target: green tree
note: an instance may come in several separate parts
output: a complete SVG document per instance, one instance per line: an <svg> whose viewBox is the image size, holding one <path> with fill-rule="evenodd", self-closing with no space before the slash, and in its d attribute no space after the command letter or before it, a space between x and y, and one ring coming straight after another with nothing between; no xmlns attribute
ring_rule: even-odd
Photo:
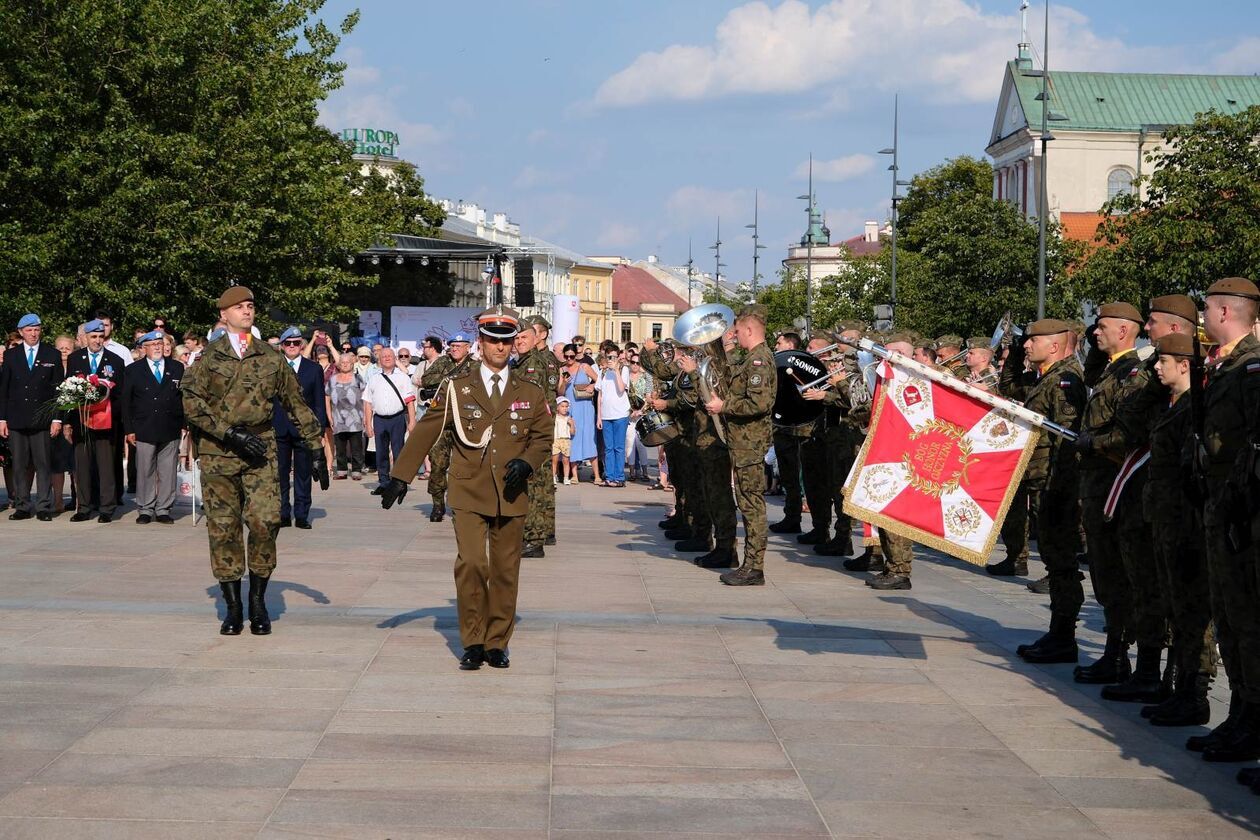
<svg viewBox="0 0 1260 840"><path fill-rule="evenodd" d="M1260 106L1254 106L1233 116L1211 111L1199 115L1190 125L1171 127L1164 133L1165 148L1147 155L1146 162L1153 164L1153 172L1139 181L1142 194L1119 195L1102 208L1107 215L1098 232L1102 245L1089 256L1080 272L1080 283L1095 301L1120 300L1142 303L1151 297L1171 293L1201 293L1218 278L1230 276L1260 277L1260 145Z"/></svg>
<svg viewBox="0 0 1260 840"><path fill-rule="evenodd" d="M126 327L161 313L180 326L206 326L216 318L214 303L222 288L234 279L251 285L264 307L313 318L348 315L336 302L340 292L365 281L347 270L345 256L373 244L394 220L381 218L370 180L360 175L348 144L317 123L317 103L341 84L344 65L333 58L340 39L318 16L324 0L153 0L143 3L102 3L91 0L0 0L0 311L37 310L56 329L69 328L96 307L108 307ZM395 205L405 207L414 197L409 183ZM341 35L352 31L357 12L340 23Z"/></svg>

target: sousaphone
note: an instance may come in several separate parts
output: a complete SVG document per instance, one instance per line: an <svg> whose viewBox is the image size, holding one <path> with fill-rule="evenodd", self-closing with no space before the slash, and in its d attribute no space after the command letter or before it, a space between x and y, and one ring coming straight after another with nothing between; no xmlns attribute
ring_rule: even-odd
<svg viewBox="0 0 1260 840"><path fill-rule="evenodd" d="M735 315L732 309L722 304L713 303L692 308L682 315L674 324L673 337L679 344L702 350L705 357L699 361L696 383L700 404L707 403L712 396L719 396L723 372L726 366L726 358L723 337L735 322ZM712 419L717 435L722 441L726 441L724 426L719 417L713 415Z"/></svg>

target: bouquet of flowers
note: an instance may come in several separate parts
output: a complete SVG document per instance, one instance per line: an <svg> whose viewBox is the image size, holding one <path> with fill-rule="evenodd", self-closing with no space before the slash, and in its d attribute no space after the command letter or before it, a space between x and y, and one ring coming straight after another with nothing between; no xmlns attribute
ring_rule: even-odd
<svg viewBox="0 0 1260 840"><path fill-rule="evenodd" d="M61 412L84 408L100 402L108 397L109 389L113 387L112 381L99 378L95 373L87 376L77 374L63 380L58 386L54 403L55 410Z"/></svg>

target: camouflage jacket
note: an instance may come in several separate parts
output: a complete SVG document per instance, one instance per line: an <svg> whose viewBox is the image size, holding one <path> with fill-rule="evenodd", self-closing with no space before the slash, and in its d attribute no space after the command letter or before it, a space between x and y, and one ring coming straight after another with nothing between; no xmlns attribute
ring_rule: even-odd
<svg viewBox="0 0 1260 840"><path fill-rule="evenodd" d="M763 344L730 359L725 373L722 393L724 404L721 416L725 426L728 446L733 449L753 450L763 453L769 448L772 436L771 413L777 390L777 372L773 356L768 346Z"/></svg>
<svg viewBox="0 0 1260 840"><path fill-rule="evenodd" d="M1106 496L1110 489L1115 473L1129 451L1128 442L1123 430L1116 422L1117 409L1130 394L1145 387L1148 374L1135 351L1130 351L1108 363L1102 372L1085 406L1080 428L1094 438L1091 450L1080 458L1082 497Z"/></svg>
<svg viewBox="0 0 1260 840"><path fill-rule="evenodd" d="M1207 367L1207 384L1203 397L1203 444L1206 451L1207 468L1210 478L1222 479L1228 476L1238 458L1246 453L1248 446L1260 441L1260 341L1250 334L1243 337L1229 355ZM1213 481L1213 490L1223 489L1224 481Z"/></svg>
<svg viewBox="0 0 1260 840"><path fill-rule="evenodd" d="M1149 474L1143 492L1143 512L1146 521L1183 532L1189 530L1193 532L1192 537L1201 537L1201 524L1190 503L1187 489L1192 486L1189 466L1183 457L1192 434L1192 418L1191 395L1187 392L1160 412L1149 428L1150 459L1147 467Z"/></svg>
<svg viewBox="0 0 1260 840"><path fill-rule="evenodd" d="M434 389L440 386L443 380L457 376L467 370L472 361L471 354L467 355L462 362L457 364L451 356L445 354L434 360L421 377L421 387L425 389Z"/></svg>
<svg viewBox="0 0 1260 840"><path fill-rule="evenodd" d="M556 390L559 379L559 365L553 353L549 350L536 347L528 353L517 360L513 372L523 380L532 383L541 389L547 397L548 405L554 415L558 396Z"/></svg>
<svg viewBox="0 0 1260 840"><path fill-rule="evenodd" d="M1145 379L1144 386L1131 390L1117 407L1115 421L1124 437L1129 450L1137 449L1148 442L1152 428L1169 405L1171 395L1169 389L1159 381L1154 369L1159 354L1153 353L1141 365Z"/></svg>
<svg viewBox="0 0 1260 840"><path fill-rule="evenodd" d="M1025 406L1057 424L1074 430L1078 429L1087 398L1081 367L1073 355L1052 364L1026 394ZM1052 489L1074 492L1078 478L1076 453L1062 438L1049 432L1041 431L1023 479L1027 487L1032 490Z"/></svg>
<svg viewBox="0 0 1260 840"><path fill-rule="evenodd" d="M297 379L282 355L262 341L251 340L243 358L237 356L226 334L210 344L195 364L187 368L181 384L181 391L186 420L198 441L199 454L237 457L235 451L221 443L229 426L239 426L256 435L267 436L273 432L273 398L278 401L300 432L307 446L313 449L322 447L322 426L305 402Z"/></svg>

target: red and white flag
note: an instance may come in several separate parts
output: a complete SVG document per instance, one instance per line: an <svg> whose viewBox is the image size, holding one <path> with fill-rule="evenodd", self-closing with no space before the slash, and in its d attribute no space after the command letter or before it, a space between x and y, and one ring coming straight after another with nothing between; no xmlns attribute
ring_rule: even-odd
<svg viewBox="0 0 1260 840"><path fill-rule="evenodd" d="M845 485L845 513L979 566L987 563L1007 511L1033 451L1039 431L1030 421L990 403L1000 402L983 393L980 399L965 385L960 392L921 372L922 366L896 355L880 366L882 379L875 397L869 433Z"/></svg>

